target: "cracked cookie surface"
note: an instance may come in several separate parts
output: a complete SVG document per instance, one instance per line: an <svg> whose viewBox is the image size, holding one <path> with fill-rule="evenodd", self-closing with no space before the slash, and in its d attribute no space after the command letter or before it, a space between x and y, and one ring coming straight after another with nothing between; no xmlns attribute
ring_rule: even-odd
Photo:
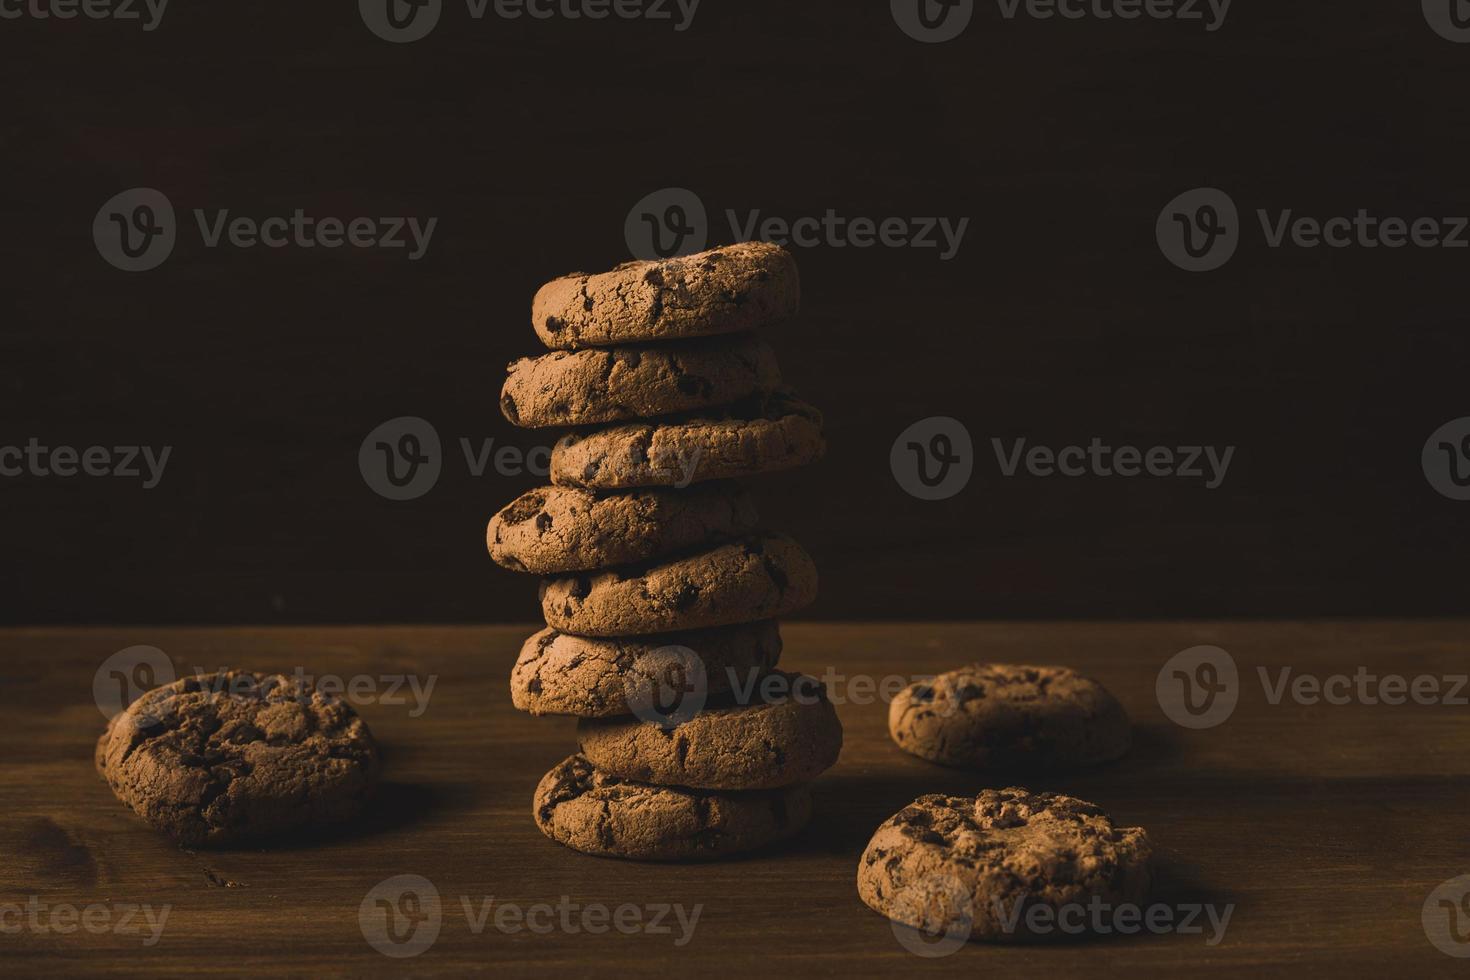
<svg viewBox="0 0 1470 980"><path fill-rule="evenodd" d="M800 302L800 281L794 258L780 246L762 242L749 242L667 260L630 262L602 274L573 273L543 285L532 302L532 322L537 335L549 349L564 350L744 332L794 317Z"/></svg>
<svg viewBox="0 0 1470 980"><path fill-rule="evenodd" d="M537 787L532 810L538 827L549 838L578 851L601 856L654 861L708 860L748 851L794 836L807 824L811 814L811 796L805 785L776 790L732 793L717 793L631 782L597 771L584 756L573 755L548 772Z"/></svg>
<svg viewBox="0 0 1470 980"><path fill-rule="evenodd" d="M869 907L891 919L918 929L996 941L1042 938L1028 928L1027 912L1032 906L1069 907L1068 921L1086 920L1088 904L1095 899L1113 906L1145 902L1151 883L1152 844L1142 828L1117 826L1100 807L1071 797L1012 788L982 791L976 798L924 795L880 826L860 859L857 874L858 894ZM1058 937L1062 930L1052 928L1046 935Z"/></svg>
<svg viewBox="0 0 1470 980"><path fill-rule="evenodd" d="M643 568L632 567L542 581L541 602L546 624L565 632L594 637L623 636L705 628L781 617L809 604L817 597L817 571L807 552L787 535L771 534L722 545L702 553Z"/></svg>
<svg viewBox="0 0 1470 980"><path fill-rule="evenodd" d="M1116 698L1098 683L1067 668L975 663L908 686L889 705L889 731L896 744L907 752L944 765L969 768L1012 767L1023 765L1066 766L1094 765L1125 755L1130 743L1131 724L1128 715Z"/></svg>
<svg viewBox="0 0 1470 980"><path fill-rule="evenodd" d="M220 846L337 824L357 815L376 785L380 770L379 752L369 730L350 705L287 676L233 671L184 678L146 693L111 721L97 745L94 762L116 796L151 826L166 833L185 846Z"/></svg>
<svg viewBox="0 0 1470 980"><path fill-rule="evenodd" d="M780 672L761 681L742 677L745 688L708 705L693 718L667 729L650 721L629 718L585 719L577 726L582 754L600 771L626 779L657 784L719 790L769 789L810 781L836 763L843 743L843 728L822 684L814 678Z"/></svg>
<svg viewBox="0 0 1470 980"><path fill-rule="evenodd" d="M558 441L552 450L551 477L553 484L610 490L651 486L683 487L692 483L775 472L813 462L825 453L822 413L783 389L729 406L724 412L644 424L619 425L586 433L570 433Z"/></svg>
<svg viewBox="0 0 1470 980"><path fill-rule="evenodd" d="M758 526L758 514L748 492L734 484L718 483L678 491L653 489L602 496L579 488L548 486L529 491L500 511L487 527L487 546L496 563L512 570L542 575L591 570L643 561L748 533Z"/></svg>
<svg viewBox="0 0 1470 980"><path fill-rule="evenodd" d="M511 698L518 709L539 715L567 715L595 718L630 715L629 694L659 690L669 671L684 669L682 658L668 649L678 645L696 653L704 667L708 691L717 694L728 690L734 680L745 684L751 675L763 676L778 662L782 645L778 626L773 620L691 632L616 639L602 639L570 635L549 627L533 635L524 644L511 675Z"/></svg>
<svg viewBox="0 0 1470 980"><path fill-rule="evenodd" d="M691 340L656 346L636 346L556 352L511 363L501 394L502 413L515 425L531 428L608 423L692 411L731 403L756 393L773 390L781 380L776 358L768 344L750 335Z"/></svg>

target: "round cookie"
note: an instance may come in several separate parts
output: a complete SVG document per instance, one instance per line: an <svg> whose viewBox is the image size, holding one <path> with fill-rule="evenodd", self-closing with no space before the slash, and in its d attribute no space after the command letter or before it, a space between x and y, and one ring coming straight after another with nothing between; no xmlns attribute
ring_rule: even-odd
<svg viewBox="0 0 1470 980"><path fill-rule="evenodd" d="M807 824L811 814L811 799L807 786L739 793L714 793L630 782L598 771L583 756L573 755L551 770L538 785L532 806L536 823L546 836L578 851L601 856L654 861L710 860L748 851L794 836Z"/></svg>
<svg viewBox="0 0 1470 980"><path fill-rule="evenodd" d="M588 570L643 561L752 532L759 522L756 508L748 493L734 484L718 483L678 491L655 489L603 496L578 488L547 486L528 491L501 511L488 523L487 546L496 563L512 570L543 575Z"/></svg>
<svg viewBox="0 0 1470 980"><path fill-rule="evenodd" d="M821 413L784 390L734 405L722 413L657 423L620 425L587 433L570 433L552 447L551 478L554 484L608 490L650 486L684 487L692 483L775 472L819 460L825 451Z"/></svg>
<svg viewBox="0 0 1470 980"><path fill-rule="evenodd" d="M1098 683L1067 668L975 663L908 686L889 705L889 731L897 746L917 756L949 766L975 768L1038 765L1063 767L1095 764L1119 758L1130 745L1130 718L1115 697Z"/></svg>
<svg viewBox="0 0 1470 980"><path fill-rule="evenodd" d="M734 703L706 707L695 717L668 730L652 722L629 718L583 719L577 727L582 754L600 771L623 779L712 790L753 790L788 786L814 779L837 761L843 743L843 728L821 683L812 678L779 673L779 693L768 701L761 700L762 684L754 684L746 701L737 696L728 699Z"/></svg>
<svg viewBox="0 0 1470 980"><path fill-rule="evenodd" d="M565 632L594 637L624 636L704 628L780 617L809 604L817 595L817 571L810 557L795 541L784 535L770 535L722 545L694 556L676 559L644 569L618 569L572 577L548 579L541 584L541 601L546 624Z"/></svg>
<svg viewBox="0 0 1470 980"><path fill-rule="evenodd" d="M778 661L782 646L779 628L773 620L692 632L617 639L600 639L570 635L549 627L526 640L511 674L511 695L516 708L538 715L566 715L595 718L629 715L633 711L628 702L629 691L654 690L652 685L664 681L665 666L682 667L682 661L659 653L675 645L694 651L704 666L707 690L714 695L729 690L733 682L744 684L751 678L764 676Z"/></svg>
<svg viewBox="0 0 1470 980"><path fill-rule="evenodd" d="M699 410L730 403L775 388L780 382L779 366L769 345L749 334L730 338L699 339L663 345L561 351L513 362L501 393L501 411L513 424L529 428L606 423Z"/></svg>
<svg viewBox="0 0 1470 980"><path fill-rule="evenodd" d="M1142 828L1120 828L1098 806L1071 797L1014 788L982 791L976 798L924 795L877 828L858 865L858 894L869 907L893 920L917 929L970 939L999 941L1044 938L1029 928L1027 910L1035 906L1076 908L1061 920L1053 914L1046 937L1061 938L1068 934L1058 925L1089 921L1088 905L1094 899L1112 906L1144 903L1151 884L1151 842Z"/></svg>
<svg viewBox="0 0 1470 980"><path fill-rule="evenodd" d="M799 276L794 258L779 246L762 242L748 242L667 260L630 262L602 274L573 273L542 286L533 300L532 322L539 339L551 350L566 350L742 332L790 318L797 312L800 300Z"/></svg>
<svg viewBox="0 0 1470 980"><path fill-rule="evenodd" d="M117 797L151 825L186 846L227 845L337 824L358 815L381 773L378 748L369 730L350 705L286 676L229 671L182 679L147 692L111 721L94 754L96 766Z"/></svg>

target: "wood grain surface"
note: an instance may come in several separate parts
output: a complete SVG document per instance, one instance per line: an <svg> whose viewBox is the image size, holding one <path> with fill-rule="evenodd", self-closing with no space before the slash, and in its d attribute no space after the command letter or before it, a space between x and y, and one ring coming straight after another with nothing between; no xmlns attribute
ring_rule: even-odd
<svg viewBox="0 0 1470 980"><path fill-rule="evenodd" d="M531 822L530 797L540 775L574 748L573 721L530 718L511 709L505 678L527 628L385 628L9 630L0 634L9 747L0 780L0 958L11 975L178 974L325 975L637 975L961 973L996 976L1167 976L1241 973L1463 975L1465 964L1431 945L1420 914L1434 887L1470 870L1464 706L1270 703L1255 668L1304 674L1453 675L1466 672L1466 621L1272 623L790 625L784 664L831 677L848 738L840 763L815 785L817 816L802 837L778 850L730 863L666 866L593 859L548 842ZM1234 906L1223 939L1173 933L1026 947L970 944L948 957L917 957L856 897L855 864L874 827L922 792L972 793L992 783L984 775L941 769L902 754L886 738L886 709L859 678L931 673L976 659L1071 664L1105 682L1134 714L1137 745L1124 761L1092 772L1026 776L1031 788L1064 791L1100 803L1122 823L1146 826L1164 852L1159 902ZM356 699L387 753L388 783L370 818L338 838L253 850L183 852L149 830L115 800L91 767L92 746L104 722L91 690L96 669L114 652L138 643L163 648L180 671L230 665L322 675L408 675L434 685L423 710L371 696ZM1240 667L1239 705L1226 723L1189 731L1168 721L1155 698L1155 679L1169 656L1200 643L1226 648ZM396 875L420 875L435 885L442 909L438 939L416 958L393 959L367 943L358 912L376 884ZM496 928L497 908L636 905L645 922L656 905L702 906L690 934L669 914L670 934L589 933L576 916L546 933ZM154 945L144 916L120 933L98 927L142 906L169 912ZM70 905L91 927L66 931ZM472 926L493 898L483 930Z"/></svg>

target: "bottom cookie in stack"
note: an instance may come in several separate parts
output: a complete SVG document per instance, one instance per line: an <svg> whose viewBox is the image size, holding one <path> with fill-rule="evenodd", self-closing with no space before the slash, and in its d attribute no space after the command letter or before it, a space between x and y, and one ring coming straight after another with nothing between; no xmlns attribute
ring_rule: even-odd
<svg viewBox="0 0 1470 980"><path fill-rule="evenodd" d="M590 854L638 860L712 860L752 850L793 837L805 827L813 810L807 783L835 763L842 747L842 726L820 683L809 677L777 673L723 696L689 719L673 726L632 718L583 718L578 729L581 752L566 759L543 778L535 794L534 815L545 835L571 848Z"/></svg>

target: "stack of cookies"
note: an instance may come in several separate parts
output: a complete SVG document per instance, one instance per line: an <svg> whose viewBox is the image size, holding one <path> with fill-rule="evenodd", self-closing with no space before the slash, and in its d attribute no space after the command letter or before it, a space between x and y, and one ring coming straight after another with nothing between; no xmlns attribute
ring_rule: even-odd
<svg viewBox="0 0 1470 980"><path fill-rule="evenodd" d="M791 319L800 304L795 261L777 245L746 243L677 259L630 263L601 275L571 274L542 287L532 305L535 331L552 353L512 363L500 402L507 419L526 428L571 427L552 449L549 486L527 492L496 515L487 529L490 553L505 568L543 576L541 603L547 627L526 641L511 676L515 706L537 715L576 715L581 749L546 774L535 794L534 817L546 836L586 853L644 860L708 859L743 852L796 834L811 816L807 782L835 763L843 737L836 713L815 680L774 671L782 646L776 620L815 599L818 575L807 553L787 535L762 532L752 499L735 480L813 462L824 452L821 415L782 387L774 353L753 331Z"/></svg>

